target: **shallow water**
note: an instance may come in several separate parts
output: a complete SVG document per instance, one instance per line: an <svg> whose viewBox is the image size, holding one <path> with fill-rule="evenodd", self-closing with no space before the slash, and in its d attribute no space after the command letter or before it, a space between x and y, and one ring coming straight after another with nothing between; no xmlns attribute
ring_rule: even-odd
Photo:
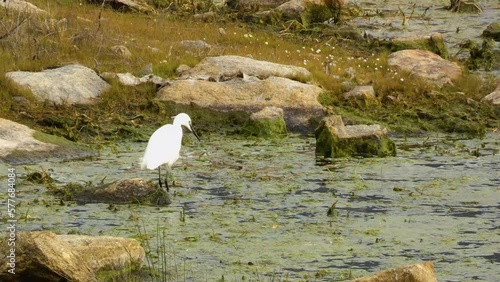
<svg viewBox="0 0 500 282"><path fill-rule="evenodd" d="M444 35L445 42L451 56L456 56L460 49L459 44L465 40L470 39L481 45L483 41L481 35L488 25L499 20L500 10L500 2L497 0L481 0L477 1L484 12L478 14L470 13L453 13L444 8L450 6L450 0L444 0L436 1L432 0L414 1L395 0L387 1L379 0L365 1L361 0L359 1L352 1L362 8L366 16L354 18L352 23L368 34L380 39L395 37L403 37L415 35L428 35L434 32L438 32ZM468 51L458 55L458 58L468 57ZM500 69L497 69L492 72L499 77ZM403 14L399 11L402 11L407 18L406 22L403 24ZM495 45L497 49L500 48L500 43L496 41Z"/></svg>
<svg viewBox="0 0 500 282"><path fill-rule="evenodd" d="M218 135L202 136L203 143L196 143L189 137L173 173L177 185L171 189L173 203L167 207L97 204L77 205L71 202L62 203L45 192L44 186L23 181L27 172L47 170L59 185L72 181L83 183L106 183L118 179L140 177L154 179L157 172L139 170L138 163L146 143L121 144L104 150L93 160L62 162L53 160L34 165L18 166L18 228L22 230L49 230L64 234L78 232L85 234L124 236L150 235L150 251L157 254L159 237L165 241L166 266L174 280L197 281L213 281L223 276L227 281L258 280L323 281L342 280L401 265L430 260L434 262L438 281L496 281L500 259L499 210L500 206L499 133L491 133L481 140L459 139L440 135L412 138L394 138L399 149L397 157L364 159L360 158L339 159L328 165L316 165L314 154L314 138L293 135L279 142ZM335 201L335 208L330 217L326 212ZM179 219L185 206L185 222ZM6 212L2 208L0 215L6 219ZM0 198L3 203L8 195L2 194ZM4 172L9 165L0 164ZM151 258L159 266L158 258Z"/></svg>

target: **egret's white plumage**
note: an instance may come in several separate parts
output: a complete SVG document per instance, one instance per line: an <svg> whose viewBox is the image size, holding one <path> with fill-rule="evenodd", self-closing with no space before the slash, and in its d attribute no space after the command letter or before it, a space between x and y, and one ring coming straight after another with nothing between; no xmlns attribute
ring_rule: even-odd
<svg viewBox="0 0 500 282"><path fill-rule="evenodd" d="M160 187L162 186L160 168L161 165L166 164L169 168L178 160L181 147L183 134L182 127L183 125L192 132L199 141L199 137L192 126L190 117L186 113L181 113L174 117L173 124L168 124L161 127L152 134L148 142L145 153L142 159L141 168L154 169L158 168L159 172L159 179ZM165 180L166 187L168 188L167 180Z"/></svg>

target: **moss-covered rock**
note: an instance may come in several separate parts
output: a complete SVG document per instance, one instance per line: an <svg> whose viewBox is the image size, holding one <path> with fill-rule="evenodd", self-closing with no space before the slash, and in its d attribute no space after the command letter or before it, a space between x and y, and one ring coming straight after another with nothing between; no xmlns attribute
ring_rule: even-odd
<svg viewBox="0 0 500 282"><path fill-rule="evenodd" d="M500 20L499 22L495 22L488 25L486 29L484 30L482 35L485 37L494 39L496 41L500 41Z"/></svg>
<svg viewBox="0 0 500 282"><path fill-rule="evenodd" d="M99 185L84 185L72 182L62 186L56 186L51 183L47 183L48 192L64 201L75 201L80 204L95 203L124 204L131 204L135 203L140 204L168 205L172 202L167 192L158 188L157 182L152 181L139 178L133 179L123 179L112 182Z"/></svg>
<svg viewBox="0 0 500 282"><path fill-rule="evenodd" d="M269 138L281 138L287 136L287 129L284 117L283 109L275 107L267 107L262 110L251 115L247 123L243 127L243 133L253 136Z"/></svg>
<svg viewBox="0 0 500 282"><path fill-rule="evenodd" d="M47 158L56 158L69 159L90 156L94 154L88 147L78 144L61 137L47 134L31 129L24 125L5 119L0 119L0 160L1 160L13 165L17 164L34 163Z"/></svg>
<svg viewBox="0 0 500 282"><path fill-rule="evenodd" d="M425 50L430 51L440 56L445 59L449 58L449 54L444 41L443 35L439 33L431 33L433 34L422 36L400 37L395 37L391 39L387 42L383 44L389 48L393 52L409 49L414 49Z"/></svg>
<svg viewBox="0 0 500 282"><path fill-rule="evenodd" d="M168 194L163 189L159 189L157 183L152 181L139 178L133 179L122 179L96 187L92 187L81 189L69 189L74 191L74 199L80 203L99 203L124 204L128 203L168 205L171 201Z"/></svg>
<svg viewBox="0 0 500 282"><path fill-rule="evenodd" d="M395 145L387 136L387 129L383 128L379 125L359 125L345 126L340 115L332 115L324 118L315 132L316 140L316 156L330 158L357 156L369 157L376 156L383 157L396 155L396 149Z"/></svg>

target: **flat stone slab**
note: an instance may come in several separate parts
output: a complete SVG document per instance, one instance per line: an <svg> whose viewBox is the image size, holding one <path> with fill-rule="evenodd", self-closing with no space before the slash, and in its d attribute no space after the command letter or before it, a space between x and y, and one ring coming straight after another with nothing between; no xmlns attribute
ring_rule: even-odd
<svg viewBox="0 0 500 282"><path fill-rule="evenodd" d="M260 79L264 79L273 76L287 78L299 81L309 81L312 79L312 75L306 68L289 65L279 64L271 62L252 59L252 58L237 56L220 56L216 57L207 57L194 67L184 73L181 79L200 79L214 81L223 81L232 79L239 76L242 77L243 75L256 77Z"/></svg>

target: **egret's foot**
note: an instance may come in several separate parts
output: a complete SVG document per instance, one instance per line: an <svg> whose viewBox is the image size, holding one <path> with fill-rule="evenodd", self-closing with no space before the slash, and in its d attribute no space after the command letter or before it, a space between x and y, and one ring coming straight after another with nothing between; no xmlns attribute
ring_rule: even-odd
<svg viewBox="0 0 500 282"><path fill-rule="evenodd" d="M166 177L164 182L166 187L166 192L169 192L169 187L168 182Z"/></svg>
<svg viewBox="0 0 500 282"><path fill-rule="evenodd" d="M168 192L164 189L163 188L159 188L156 193L158 196L156 200L156 205L169 205L171 202Z"/></svg>

